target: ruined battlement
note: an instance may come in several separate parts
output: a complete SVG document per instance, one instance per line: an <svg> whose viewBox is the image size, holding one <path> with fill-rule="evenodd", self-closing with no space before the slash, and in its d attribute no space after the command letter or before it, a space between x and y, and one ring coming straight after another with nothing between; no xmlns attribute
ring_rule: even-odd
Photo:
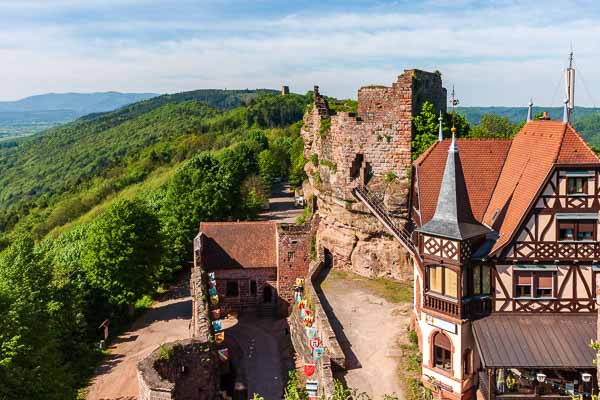
<svg viewBox="0 0 600 400"><path fill-rule="evenodd" d="M378 256L373 253L388 245L384 230L362 203L356 201L352 190L358 186L365 186L382 200L388 212L397 219L399 226L407 221L409 174L411 166L411 143L414 132L412 118L420 112L425 101L431 102L437 111L446 111L447 90L442 87L441 73L410 69L403 72L391 86L366 86L359 89L357 112L336 112L330 108L325 98L315 85L313 105L305 115L301 134L305 143L304 153L308 162L305 168L310 181L304 188L306 198L314 196L323 222L319 228L319 237L332 252L337 265L345 266L365 275L375 275L388 274L390 269L397 268L389 274L396 277L410 276L411 271L403 269L403 250L397 249L384 263L382 254ZM354 268L357 264L364 264L366 269ZM377 267L373 261L379 259Z"/></svg>

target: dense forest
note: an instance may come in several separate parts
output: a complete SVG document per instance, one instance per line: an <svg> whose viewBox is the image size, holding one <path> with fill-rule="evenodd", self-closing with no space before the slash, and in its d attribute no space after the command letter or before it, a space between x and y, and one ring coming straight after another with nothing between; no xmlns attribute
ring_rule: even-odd
<svg viewBox="0 0 600 400"><path fill-rule="evenodd" d="M102 335L97 326L109 317L115 327L124 326L191 257L192 242L200 220L253 219L263 206L275 177L286 176L292 184L299 185L303 179L303 146L299 133L302 116L312 94L279 96L266 91L197 91L159 97L132 105L110 113L89 116L36 136L13 147L0 149L0 161L3 250L0 254L0 399L61 399L76 398L102 354L97 344Z"/></svg>

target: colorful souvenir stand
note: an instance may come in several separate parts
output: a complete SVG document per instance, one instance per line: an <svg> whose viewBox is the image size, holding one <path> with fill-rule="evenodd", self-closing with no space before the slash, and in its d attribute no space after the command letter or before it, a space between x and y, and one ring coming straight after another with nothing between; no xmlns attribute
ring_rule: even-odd
<svg viewBox="0 0 600 400"><path fill-rule="evenodd" d="M318 380L309 378L314 377L316 370L316 364L322 357L324 353L324 348L319 337L315 322L314 316L309 307L304 291L304 279L297 278L294 290L294 298L299 311L300 318L305 328L305 332L309 342L309 346L312 352L313 363L306 363L304 366L304 373L306 377L306 389L309 396L309 400L314 400L318 399L317 395L318 389Z"/></svg>
<svg viewBox="0 0 600 400"><path fill-rule="evenodd" d="M219 298L217 289L215 273L210 271L208 274L208 292L211 304L213 307L210 311L211 325L213 330L215 342L219 344L223 343L225 339L225 333L223 329L221 317L221 311L219 307ZM218 349L218 357L220 361L225 362L229 359L229 352L228 348Z"/></svg>

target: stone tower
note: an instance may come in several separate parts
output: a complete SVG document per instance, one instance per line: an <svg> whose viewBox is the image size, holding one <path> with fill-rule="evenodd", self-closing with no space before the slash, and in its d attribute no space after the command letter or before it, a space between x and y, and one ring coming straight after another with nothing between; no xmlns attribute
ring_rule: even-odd
<svg viewBox="0 0 600 400"><path fill-rule="evenodd" d="M411 162L411 142L413 135L412 117L419 113L425 101L433 102L436 112L446 111L446 89L442 88L441 74L412 69L404 71L391 86L363 86L358 92L358 106L356 112L334 112L315 85L313 108L305 115L302 133L305 144L305 156L309 161L305 167L310 180L304 187L305 197L313 198L321 219L317 234L318 243L333 256L334 266L368 276L390 276L397 279L410 279L412 272L405 252L400 245L388 236L378 221L351 192L357 186L364 186L379 197L390 214L402 225L407 221L409 174Z"/></svg>

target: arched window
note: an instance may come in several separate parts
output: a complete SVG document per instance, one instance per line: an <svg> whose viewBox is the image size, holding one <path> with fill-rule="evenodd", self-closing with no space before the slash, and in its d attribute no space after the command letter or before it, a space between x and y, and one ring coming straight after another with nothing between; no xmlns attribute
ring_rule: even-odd
<svg viewBox="0 0 600 400"><path fill-rule="evenodd" d="M447 336L439 332L435 334L433 342L434 364L435 367L448 371L452 371L452 346L450 340Z"/></svg>

